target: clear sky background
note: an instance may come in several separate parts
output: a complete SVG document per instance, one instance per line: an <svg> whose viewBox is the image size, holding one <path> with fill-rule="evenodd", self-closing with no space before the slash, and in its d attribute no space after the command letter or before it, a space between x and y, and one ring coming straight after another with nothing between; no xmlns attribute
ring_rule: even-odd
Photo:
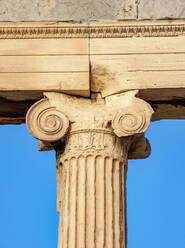
<svg viewBox="0 0 185 248"><path fill-rule="evenodd" d="M128 167L127 196L128 200L128 248L175 248L185 248L185 137L185 121L168 120L168 121L153 122L150 127L146 135L150 141L152 148L152 153L150 157L144 160L130 160ZM38 152L37 147L38 141L31 136L28 132L25 125L18 126L0 126L0 135L1 139L0 150L1 157L0 178L0 248L57 248L57 243L58 215L56 209L56 185L55 152Z"/></svg>

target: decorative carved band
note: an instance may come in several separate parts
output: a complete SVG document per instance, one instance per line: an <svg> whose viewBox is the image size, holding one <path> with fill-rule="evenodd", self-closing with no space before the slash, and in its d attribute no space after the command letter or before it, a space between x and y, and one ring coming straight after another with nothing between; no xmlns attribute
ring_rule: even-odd
<svg viewBox="0 0 185 248"><path fill-rule="evenodd" d="M117 25L111 26L111 24L103 26L81 26L79 25L59 27L55 26L49 27L9 27L11 26L5 27L0 27L0 39L46 39L59 38L57 39L64 38L117 38L140 37L167 37L172 36L185 35L185 24L160 24L162 25L155 24L147 25L143 24L139 25Z"/></svg>
<svg viewBox="0 0 185 248"><path fill-rule="evenodd" d="M180 24L182 25L142 25L118 26L109 26L93 27L89 30L91 39L92 38L126 38L135 36L138 37L155 37L172 36L185 35L185 24Z"/></svg>
<svg viewBox="0 0 185 248"><path fill-rule="evenodd" d="M85 156L91 155L95 156L102 155L102 153L105 157L110 155L113 159L117 159L126 161L127 157L130 140L129 138L123 140L118 138L114 133L107 130L102 130L98 129L96 130L80 130L76 132L73 132L69 134L66 140L66 144L63 156L62 155L61 162L62 162L67 159L69 159L73 157L75 158L81 155L82 154ZM124 150L123 148L124 145ZM125 153L123 152L126 151Z"/></svg>
<svg viewBox="0 0 185 248"><path fill-rule="evenodd" d="M54 27L0 27L0 39L32 39L57 38L88 38L89 36L89 29L86 27L81 27L83 26L77 27L56 27L52 26Z"/></svg>

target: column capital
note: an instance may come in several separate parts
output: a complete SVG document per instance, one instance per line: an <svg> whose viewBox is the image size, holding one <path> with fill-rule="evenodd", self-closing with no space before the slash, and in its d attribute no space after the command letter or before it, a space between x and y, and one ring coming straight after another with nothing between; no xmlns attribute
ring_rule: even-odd
<svg viewBox="0 0 185 248"><path fill-rule="evenodd" d="M150 105L146 102L136 97L137 91L130 91L124 93L106 97L107 98L100 98L98 94L94 99L87 99L80 97L71 96L60 93L45 93L45 98L34 104L29 110L26 117L27 126L31 134L39 140L49 142L54 142L63 139L67 133L83 132L87 131L104 132L109 132L113 133L118 137L125 137L144 133L150 125L150 122L153 111Z"/></svg>

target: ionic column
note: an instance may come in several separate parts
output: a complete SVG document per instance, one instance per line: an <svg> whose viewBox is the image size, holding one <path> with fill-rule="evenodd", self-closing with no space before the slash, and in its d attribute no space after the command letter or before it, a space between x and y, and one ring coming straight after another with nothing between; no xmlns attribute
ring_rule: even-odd
<svg viewBox="0 0 185 248"><path fill-rule="evenodd" d="M59 230L58 248L126 248L126 229L125 200L126 196L125 187L125 183L128 153L133 145L133 135L139 135L145 132L149 125L151 116L153 112L150 106L145 102L135 97L136 92L131 92L110 97L104 99L99 99L93 100L80 98L54 93L47 93L46 98L32 106L27 115L27 126L32 135L45 142L48 142L54 146L57 152L58 198L58 210L60 215Z"/></svg>

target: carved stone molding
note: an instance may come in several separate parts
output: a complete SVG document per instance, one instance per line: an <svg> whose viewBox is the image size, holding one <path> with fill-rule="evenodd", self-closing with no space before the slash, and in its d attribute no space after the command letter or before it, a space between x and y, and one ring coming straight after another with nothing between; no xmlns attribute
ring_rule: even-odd
<svg viewBox="0 0 185 248"><path fill-rule="evenodd" d="M0 24L0 39L36 39L69 38L117 38L140 37L169 37L181 35L185 35L185 24L181 21L170 21L140 21L140 23L131 21L116 22L92 23L86 25L69 23L46 23L48 22L32 23L12 23L10 22Z"/></svg>
<svg viewBox="0 0 185 248"><path fill-rule="evenodd" d="M145 156L149 155L150 151L148 142L144 137L144 132L148 129L153 111L149 104L135 96L139 91L131 91L107 97L103 99L100 94L92 95L92 99L88 99L57 93L45 93L46 98L34 104L27 113L27 122L28 128L33 136L45 142L52 144L57 153L57 208L60 216L59 227L59 231L58 248L69 248L73 247L86 248L102 247L111 248L126 248L126 176L128 153L133 158L139 158L139 152L143 152L143 147Z"/></svg>
<svg viewBox="0 0 185 248"><path fill-rule="evenodd" d="M185 33L185 25L157 25L151 23L151 25L144 25L116 26L109 26L90 28L90 37L93 38L119 38L138 37L168 37L173 36L184 35Z"/></svg>
<svg viewBox="0 0 185 248"><path fill-rule="evenodd" d="M128 151L128 159L144 159L149 157L151 152L151 147L149 142L147 138L145 138L144 134L138 134L140 135L136 135L132 136L131 143L131 145ZM43 141L39 141L38 151L50 151L56 149L61 150L60 154L63 153L63 152L65 148L65 142L53 143Z"/></svg>

